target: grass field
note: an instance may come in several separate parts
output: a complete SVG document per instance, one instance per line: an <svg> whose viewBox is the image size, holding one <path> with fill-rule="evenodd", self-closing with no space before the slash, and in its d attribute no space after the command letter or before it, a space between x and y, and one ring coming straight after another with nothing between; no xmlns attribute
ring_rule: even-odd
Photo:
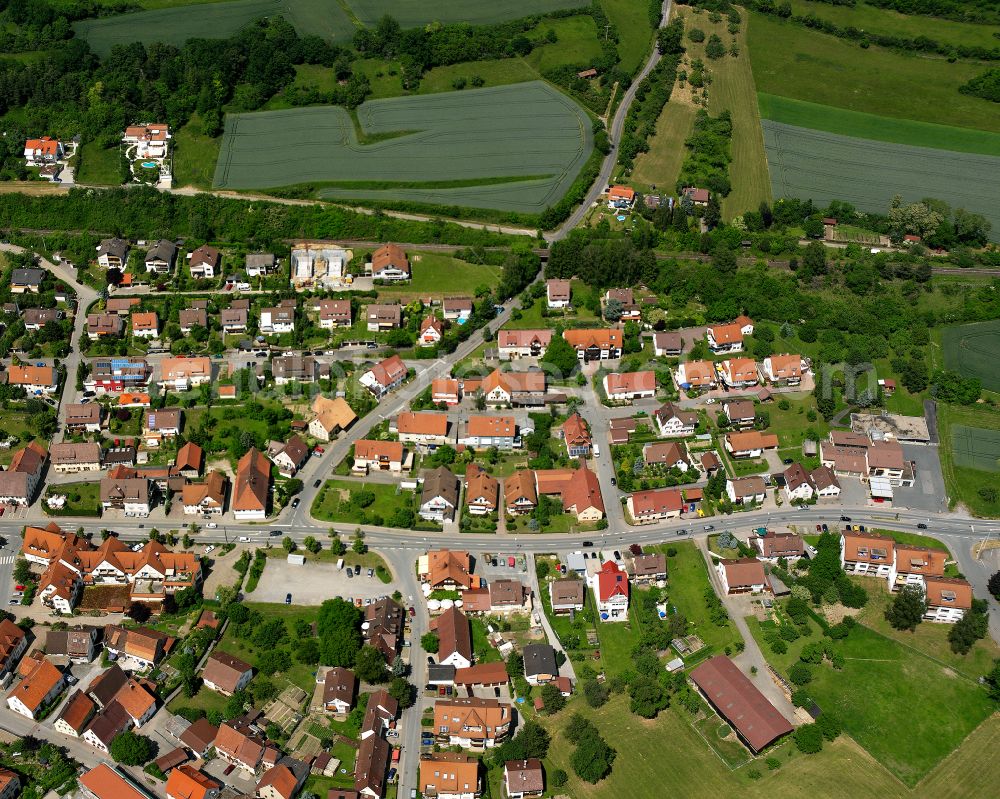
<svg viewBox="0 0 1000 799"><path fill-rule="evenodd" d="M957 88L984 69L982 65L966 62L948 63L946 59L911 56L875 47L866 50L840 39L762 15L748 12L750 53L756 88L761 92L885 116L973 128L996 132L998 116L996 105L988 101L960 94Z"/></svg>
<svg viewBox="0 0 1000 799"><path fill-rule="evenodd" d="M225 136L213 183L217 188L268 188L307 183L350 184L321 191L324 197L406 200L538 212L560 199L593 149L591 125L583 109L545 83L535 82L513 86L411 98L397 98L366 103L357 110L362 130L368 136L400 134L369 145L359 145L350 116L340 107L323 107L227 116ZM325 159L303 159L299 153L312 147L325 150Z"/></svg>
<svg viewBox="0 0 1000 799"><path fill-rule="evenodd" d="M952 430L952 451L956 466L990 472L1000 472L1000 431L971 427L963 425L953 425Z"/></svg>
<svg viewBox="0 0 1000 799"><path fill-rule="evenodd" d="M95 142L84 142L81 148L81 167L75 177L76 182L92 184L119 185L121 182L120 153L117 147L110 149L103 149Z"/></svg>
<svg viewBox="0 0 1000 799"><path fill-rule="evenodd" d="M631 182L641 188L651 188L655 186L668 192L673 192L686 152L683 143L690 135L696 112L695 107L691 104L675 102L668 102L658 120L654 137L649 141L650 149L636 158Z"/></svg>
<svg viewBox="0 0 1000 799"><path fill-rule="evenodd" d="M384 14L391 14L403 28L421 27L431 22L481 24L521 18L531 15L569 8L577 8L585 4L577 0L535 0L531 2L524 0L496 0L486 3L473 0L386 0L348 0L349 5L364 25L374 26Z"/></svg>
<svg viewBox="0 0 1000 799"><path fill-rule="evenodd" d="M939 448L942 470L951 500L962 502L975 515L989 517L1000 517L1000 501L990 502L978 492L985 489L997 489L997 472L963 466L956 462L954 430L963 426L975 429L993 437L1000 432L1000 413L985 406L967 407L939 404L938 411L941 444Z"/></svg>
<svg viewBox="0 0 1000 799"><path fill-rule="evenodd" d="M1000 321L994 320L985 322L945 328L942 331L942 348L945 367L966 377L978 377L986 389L1000 392L1000 371L997 367L997 360L1000 356ZM998 225L994 221L994 229Z"/></svg>
<svg viewBox="0 0 1000 799"><path fill-rule="evenodd" d="M326 521L346 523L355 523L358 517L357 509L349 503L348 494L352 494L364 488L375 493L375 501L369 508L389 520L397 509L413 507L414 494L407 491L397 491L394 485L379 483L363 483L356 481L332 480L326 482L323 489L314 502L312 509L313 515Z"/></svg>
<svg viewBox="0 0 1000 799"><path fill-rule="evenodd" d="M898 194L908 202L932 195L950 204L983 214L993 225L993 236L1000 236L1000 210L995 201L995 187L1000 180L1000 157L954 152L855 138L763 120L764 138L774 196L791 196L813 200L820 206L834 199L850 202L861 210L885 213L893 197Z"/></svg>
<svg viewBox="0 0 1000 799"><path fill-rule="evenodd" d="M477 288L484 286L492 288L498 284L501 271L500 267L469 263L440 253L412 252L409 255L412 267L412 279L403 284L378 287L380 295L387 295L394 299L408 300L412 298L441 297L456 295L473 295Z"/></svg>
<svg viewBox="0 0 1000 799"><path fill-rule="evenodd" d="M907 786L915 785L962 742L994 709L982 687L973 679L960 675L914 648L906 646L862 625L857 625L847 638L834 642L835 650L845 657L844 670L834 671L828 664L812 667L813 678L806 689L822 710L838 714L846 732ZM774 655L763 639L763 625L752 619L747 622L768 658L783 673L796 661L803 646L819 636L818 628L814 626L812 636L791 642L785 655Z"/></svg>
<svg viewBox="0 0 1000 799"><path fill-rule="evenodd" d="M760 92L757 96L761 117L776 122L838 134L901 144L996 156L1000 156L1000 133L908 120L849 110Z"/></svg>
<svg viewBox="0 0 1000 799"><path fill-rule="evenodd" d="M645 61L649 54L649 46L653 35L648 14L648 3L634 0L600 0L600 4L611 22L616 26L619 37L617 48L623 70L629 73L636 71Z"/></svg>
<svg viewBox="0 0 1000 799"><path fill-rule="evenodd" d="M539 36L550 30L556 32L557 42L536 47L525 59L532 68L540 72L567 64L583 64L599 56L602 52L594 19L589 14L560 19L544 20L534 30L532 35Z"/></svg>
<svg viewBox="0 0 1000 799"><path fill-rule="evenodd" d="M211 188L214 171L222 141L222 136L213 138L203 135L200 131L200 119L196 113L187 124L177 130L174 136L174 177L175 185L180 186L194 185L206 189Z"/></svg>

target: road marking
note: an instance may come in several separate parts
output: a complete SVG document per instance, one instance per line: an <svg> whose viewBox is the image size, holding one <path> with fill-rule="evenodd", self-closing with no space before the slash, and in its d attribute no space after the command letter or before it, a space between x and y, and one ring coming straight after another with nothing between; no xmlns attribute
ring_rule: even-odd
<svg viewBox="0 0 1000 799"><path fill-rule="evenodd" d="M0 565L12 564L15 560L15 556L11 555L5 556L0 556Z"/></svg>

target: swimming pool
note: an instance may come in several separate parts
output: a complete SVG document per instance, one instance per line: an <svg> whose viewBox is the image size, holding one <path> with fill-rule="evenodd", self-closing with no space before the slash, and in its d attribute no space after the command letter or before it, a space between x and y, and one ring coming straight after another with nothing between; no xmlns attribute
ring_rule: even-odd
<svg viewBox="0 0 1000 799"><path fill-rule="evenodd" d="M156 161L145 161L141 162L141 166L145 168L155 168L158 166Z"/></svg>

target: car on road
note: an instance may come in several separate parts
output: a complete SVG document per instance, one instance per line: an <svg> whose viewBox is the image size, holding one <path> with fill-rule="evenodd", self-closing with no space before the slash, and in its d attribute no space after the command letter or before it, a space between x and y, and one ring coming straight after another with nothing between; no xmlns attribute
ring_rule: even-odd
<svg viewBox="0 0 1000 799"><path fill-rule="evenodd" d="M240 536L237 541L244 543L248 543L252 540L250 536Z"/></svg>
<svg viewBox="0 0 1000 799"><path fill-rule="evenodd" d="M840 518L840 521L845 522L849 522L851 521L851 517L842 515Z"/></svg>
<svg viewBox="0 0 1000 799"><path fill-rule="evenodd" d="M285 602L286 605L290 605L292 601L292 594L290 593L286 593Z"/></svg>
<svg viewBox="0 0 1000 799"><path fill-rule="evenodd" d="M582 542L582 546L587 547L592 547L594 546L594 542L590 540L585 540Z"/></svg>
<svg viewBox="0 0 1000 799"><path fill-rule="evenodd" d="M715 528L715 526L710 524L704 526L704 530L707 531L713 531Z"/></svg>
<svg viewBox="0 0 1000 799"><path fill-rule="evenodd" d="M918 523L917 526L918 529L928 529L928 525L925 523Z"/></svg>
<svg viewBox="0 0 1000 799"><path fill-rule="evenodd" d="M679 529L677 534L680 535L686 535L688 531L684 528L680 528L682 529Z"/></svg>
<svg viewBox="0 0 1000 799"><path fill-rule="evenodd" d="M301 499L297 497L292 500L291 505L292 509L298 508L300 504Z"/></svg>
<svg viewBox="0 0 1000 799"><path fill-rule="evenodd" d="M612 486L617 486L617 482L615 477L611 477L610 480Z"/></svg>
<svg viewBox="0 0 1000 799"><path fill-rule="evenodd" d="M408 610L410 616L413 617L416 615L415 607L414 606L410 606Z"/></svg>
<svg viewBox="0 0 1000 799"><path fill-rule="evenodd" d="M272 537L281 536L283 534L281 530L272 530L269 535Z"/></svg>
<svg viewBox="0 0 1000 799"><path fill-rule="evenodd" d="M214 529L218 528L218 524L214 522L210 522L205 526L209 529Z"/></svg>
<svg viewBox="0 0 1000 799"><path fill-rule="evenodd" d="M318 479L314 481L313 487L315 488L319 488L321 486L322 480Z"/></svg>

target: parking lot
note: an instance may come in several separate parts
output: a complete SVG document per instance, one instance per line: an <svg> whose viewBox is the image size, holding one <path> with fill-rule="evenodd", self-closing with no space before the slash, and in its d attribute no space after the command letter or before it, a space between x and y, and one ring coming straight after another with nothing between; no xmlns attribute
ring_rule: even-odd
<svg viewBox="0 0 1000 799"><path fill-rule="evenodd" d="M947 495L940 464L938 447L918 444L902 443L905 460L915 463L915 482L913 487L894 487L894 506L933 512L942 512L946 510Z"/></svg>
<svg viewBox="0 0 1000 799"><path fill-rule="evenodd" d="M320 605L323 601L337 596L354 599L370 599L390 595L400 587L394 583L384 583L375 576L369 577L365 569L358 575L348 579L345 569L337 569L336 563L308 562L302 565L289 564L285 559L269 559L256 590L248 598L252 602L285 603L287 594L292 593L292 604L309 606Z"/></svg>

